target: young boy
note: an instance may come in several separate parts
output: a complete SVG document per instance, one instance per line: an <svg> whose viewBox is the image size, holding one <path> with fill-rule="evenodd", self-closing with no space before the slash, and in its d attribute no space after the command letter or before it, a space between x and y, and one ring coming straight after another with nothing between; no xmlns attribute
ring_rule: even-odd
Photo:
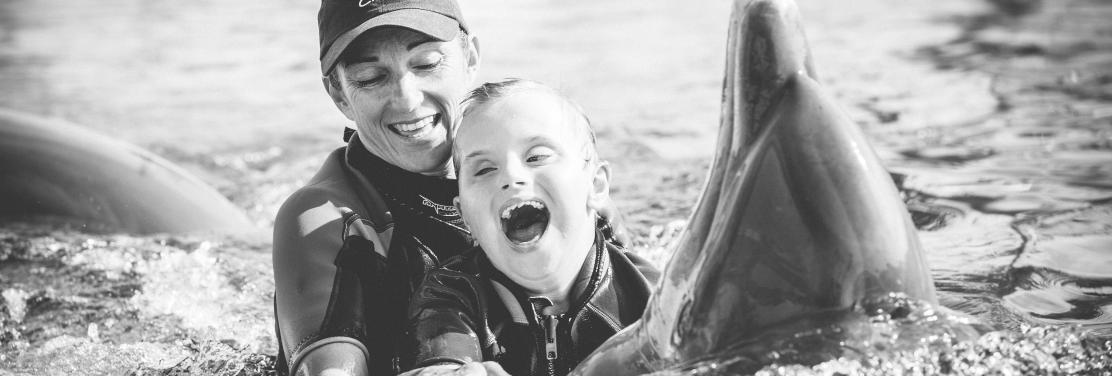
<svg viewBox="0 0 1112 376"><path fill-rule="evenodd" d="M460 187L456 204L479 246L429 273L411 302L410 311L412 347L416 367L453 367L491 360L513 375L564 375L614 333L640 318L658 273L645 261L604 240L595 227L597 211L608 195L610 173L608 164L598 158L589 121L575 105L545 85L522 80L483 84L464 101L464 112L454 140L453 151Z"/></svg>

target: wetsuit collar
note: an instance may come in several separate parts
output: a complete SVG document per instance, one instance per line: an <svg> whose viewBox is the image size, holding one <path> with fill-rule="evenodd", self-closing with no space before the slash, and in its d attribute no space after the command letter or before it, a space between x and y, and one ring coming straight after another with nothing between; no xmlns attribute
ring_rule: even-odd
<svg viewBox="0 0 1112 376"><path fill-rule="evenodd" d="M374 187L383 198L399 228L417 238L439 256L455 254L473 245L470 234L453 202L458 193L457 181L453 179L428 176L406 170L386 162L366 149L356 133L351 138L347 147L347 163L361 175L367 177L366 181Z"/></svg>
<svg viewBox="0 0 1112 376"><path fill-rule="evenodd" d="M418 204L415 206L423 213L449 221L458 220L460 216L452 201L458 194L458 186L456 180L440 177L434 177L412 172L393 165L387 162L365 149L357 134L354 134L348 146L348 161L355 167L363 172L368 176L377 177L373 182L387 197Z"/></svg>
<svg viewBox="0 0 1112 376"><path fill-rule="evenodd" d="M577 314L597 292L609 267L609 260L602 234L596 231L595 240L593 244L594 252L588 253L576 277L570 290L569 309L565 314ZM492 265L484 253L481 257L481 266L490 272L490 278L508 287L520 302L528 302L527 290L515 282Z"/></svg>

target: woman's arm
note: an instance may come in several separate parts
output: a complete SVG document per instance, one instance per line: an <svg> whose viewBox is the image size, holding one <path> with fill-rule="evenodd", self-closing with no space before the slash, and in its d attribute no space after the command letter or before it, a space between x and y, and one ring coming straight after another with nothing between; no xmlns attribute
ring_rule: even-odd
<svg viewBox="0 0 1112 376"><path fill-rule="evenodd" d="M288 199L277 216L274 229L273 258L275 285L275 315L277 335L280 342L279 367L295 375L318 375L343 370L355 375L367 375L371 358L376 358L379 372L386 371L384 364L392 364L392 354L371 351L366 344L372 340L394 342L389 338L369 339L366 327L368 316L363 303L366 288L374 284L375 271L376 260L366 260L378 257L372 241L362 241L351 227L360 225L359 221L348 218L353 215L329 190L314 187L300 190ZM342 267L346 264L360 264L360 268Z"/></svg>

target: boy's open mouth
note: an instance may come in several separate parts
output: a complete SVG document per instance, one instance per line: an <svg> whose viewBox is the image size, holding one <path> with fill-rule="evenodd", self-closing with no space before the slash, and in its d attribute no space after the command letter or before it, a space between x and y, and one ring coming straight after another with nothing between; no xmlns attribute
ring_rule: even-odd
<svg viewBox="0 0 1112 376"><path fill-rule="evenodd" d="M549 220L549 212L545 204L538 200L529 199L509 206L502 210L501 217L502 230L510 241L517 244L523 244L535 241L543 235L547 227Z"/></svg>

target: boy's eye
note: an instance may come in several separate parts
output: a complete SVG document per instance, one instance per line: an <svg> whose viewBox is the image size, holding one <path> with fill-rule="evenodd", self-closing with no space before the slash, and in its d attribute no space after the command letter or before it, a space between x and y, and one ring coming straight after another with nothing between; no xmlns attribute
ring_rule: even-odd
<svg viewBox="0 0 1112 376"><path fill-rule="evenodd" d="M494 168L490 167L485 167L480 169L474 173L474 176L481 176L486 174L495 170Z"/></svg>
<svg viewBox="0 0 1112 376"><path fill-rule="evenodd" d="M556 155L555 151L548 147L542 146L538 146L531 149L528 154L526 158L526 163L535 163L544 162L550 159Z"/></svg>

